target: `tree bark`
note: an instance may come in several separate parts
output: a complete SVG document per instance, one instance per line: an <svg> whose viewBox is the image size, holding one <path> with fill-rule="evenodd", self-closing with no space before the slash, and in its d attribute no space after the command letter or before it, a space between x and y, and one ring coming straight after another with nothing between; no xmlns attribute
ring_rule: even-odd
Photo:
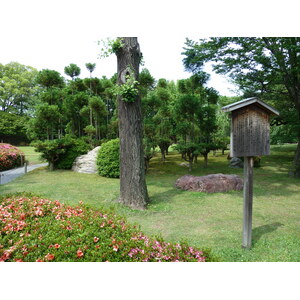
<svg viewBox="0 0 300 300"><path fill-rule="evenodd" d="M134 102L127 102L123 101L121 96L118 96L119 116L120 159L120 196L119 201L123 204L132 208L141 210L145 209L149 200L145 177L144 154L142 139L142 125L141 100L139 96L137 96ZM141 56L140 50L137 38L133 37L122 37L122 47L117 52L118 80L119 85L126 83L126 76L129 75L134 76L138 81L139 67Z"/></svg>

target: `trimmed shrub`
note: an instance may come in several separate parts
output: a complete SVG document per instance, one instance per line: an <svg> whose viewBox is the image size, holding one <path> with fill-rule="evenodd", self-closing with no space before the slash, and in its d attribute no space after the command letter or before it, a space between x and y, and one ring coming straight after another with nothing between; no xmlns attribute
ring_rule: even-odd
<svg viewBox="0 0 300 300"><path fill-rule="evenodd" d="M42 153L41 157L48 161L50 166L50 170L53 170L54 168L61 169L71 169L74 161L77 157L88 152L89 146L85 141L81 139L77 139L67 136L61 139L57 139L46 141L36 141L31 144L35 147L35 151Z"/></svg>
<svg viewBox="0 0 300 300"><path fill-rule="evenodd" d="M25 156L23 152L16 147L13 146L9 144L1 143L0 144L0 171L8 170L22 165L20 164L25 161Z"/></svg>
<svg viewBox="0 0 300 300"><path fill-rule="evenodd" d="M113 178L118 178L120 177L120 173L119 169L120 167L119 156L119 139L114 139L102 144L97 157L97 163L98 171L99 175L106 177Z"/></svg>
<svg viewBox="0 0 300 300"><path fill-rule="evenodd" d="M58 160L54 163L55 168L60 169L71 169L73 164L73 163L78 156L85 154L90 150L90 145L83 140L81 139L69 139L69 141L66 140L65 148L65 152L60 155Z"/></svg>
<svg viewBox="0 0 300 300"><path fill-rule="evenodd" d="M128 261L139 262L145 261L160 262L184 261L203 262L212 260L210 252L197 249L186 244L173 244L166 242L162 239L154 239L143 234L138 226L131 225L123 218L110 211L96 210L81 204L75 207L67 206L57 201L52 201L31 195L20 194L5 197L0 200L0 231L1 235L0 246L0 262L7 261L48 262L52 261L59 262L103 262L107 261L116 262Z"/></svg>

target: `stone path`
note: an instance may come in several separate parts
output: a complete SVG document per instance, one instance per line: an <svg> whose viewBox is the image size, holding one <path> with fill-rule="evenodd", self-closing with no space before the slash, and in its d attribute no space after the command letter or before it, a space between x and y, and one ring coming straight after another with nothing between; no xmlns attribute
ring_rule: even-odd
<svg viewBox="0 0 300 300"><path fill-rule="evenodd" d="M23 167L19 167L21 168L17 168L5 171L0 172L0 184L5 184L12 181L13 180L20 176L25 175L25 168ZM27 166L27 172L29 172L37 168L43 167L48 165L48 163L43 163L41 164L31 165Z"/></svg>

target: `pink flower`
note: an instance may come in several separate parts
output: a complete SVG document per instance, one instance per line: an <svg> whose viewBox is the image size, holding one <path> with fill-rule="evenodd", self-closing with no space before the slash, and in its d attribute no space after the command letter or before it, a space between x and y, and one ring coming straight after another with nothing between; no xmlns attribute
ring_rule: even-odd
<svg viewBox="0 0 300 300"><path fill-rule="evenodd" d="M96 243L100 240L99 239L98 237L94 237L93 241L94 239L94 243Z"/></svg>
<svg viewBox="0 0 300 300"><path fill-rule="evenodd" d="M53 246L57 249L60 248L61 245L57 244L56 244Z"/></svg>
<svg viewBox="0 0 300 300"><path fill-rule="evenodd" d="M84 256L84 254L81 249L78 249L77 252L77 257L80 258L80 257Z"/></svg>
<svg viewBox="0 0 300 300"><path fill-rule="evenodd" d="M119 248L118 245L113 245L113 251L116 251L117 252Z"/></svg>
<svg viewBox="0 0 300 300"><path fill-rule="evenodd" d="M56 257L52 254L48 253L45 257L46 259L50 261L54 259Z"/></svg>

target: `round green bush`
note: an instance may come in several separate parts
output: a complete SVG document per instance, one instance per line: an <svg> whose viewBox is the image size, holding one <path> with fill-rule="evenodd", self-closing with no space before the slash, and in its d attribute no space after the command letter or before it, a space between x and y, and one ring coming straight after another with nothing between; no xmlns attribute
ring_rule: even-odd
<svg viewBox="0 0 300 300"><path fill-rule="evenodd" d="M99 175L106 177L113 178L118 178L120 177L120 173L119 168L120 168L119 157L119 139L114 139L102 144L97 156L97 163L98 171Z"/></svg>
<svg viewBox="0 0 300 300"><path fill-rule="evenodd" d="M9 144L1 143L0 144L0 171L8 170L16 167L21 166L22 162L25 162L25 156L23 152L16 147L13 146Z"/></svg>
<svg viewBox="0 0 300 300"><path fill-rule="evenodd" d="M78 156L85 154L90 150L90 146L84 140L80 139L68 138L64 138L63 141L65 145L65 152L60 155L58 160L56 161L54 165L56 169L71 169L73 164L73 163Z"/></svg>

